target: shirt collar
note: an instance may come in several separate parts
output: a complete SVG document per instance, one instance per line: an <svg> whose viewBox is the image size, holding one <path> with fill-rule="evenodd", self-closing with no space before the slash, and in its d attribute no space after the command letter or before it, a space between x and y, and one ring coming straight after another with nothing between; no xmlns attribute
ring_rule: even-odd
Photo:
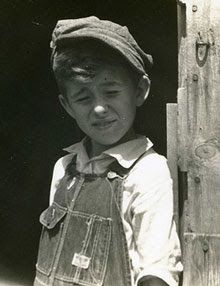
<svg viewBox="0 0 220 286"><path fill-rule="evenodd" d="M144 136L138 135L137 138L121 144L107 150L103 152L103 153L115 158L118 162L119 164L125 168L130 168L138 158L142 155L153 146L153 144L149 139Z"/></svg>
<svg viewBox="0 0 220 286"><path fill-rule="evenodd" d="M134 164L136 160L153 146L153 143L146 137L141 135L137 135L137 138L113 147L105 151L100 155L96 157L97 159L106 156L106 155L115 158L121 166L125 168L129 168ZM89 161L89 158L85 149L85 146L86 136L83 140L66 148L62 149L74 155L75 154L80 154L81 159L83 155L85 161ZM92 158L93 161L96 158Z"/></svg>
<svg viewBox="0 0 220 286"><path fill-rule="evenodd" d="M63 148L64 151L68 151L67 152L72 154L73 155L82 154L85 160L88 161L89 159L88 155L85 148L85 143L87 139L87 137L84 138L79 142L69 146L65 148Z"/></svg>

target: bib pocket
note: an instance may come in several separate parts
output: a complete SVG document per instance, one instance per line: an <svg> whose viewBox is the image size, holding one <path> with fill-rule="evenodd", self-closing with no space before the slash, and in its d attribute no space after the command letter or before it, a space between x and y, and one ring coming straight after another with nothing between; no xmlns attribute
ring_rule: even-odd
<svg viewBox="0 0 220 286"><path fill-rule="evenodd" d="M112 220L113 219L101 217L97 215L92 215L80 212L74 211L71 214L68 228L60 257L59 263L56 274L56 277L63 281L76 283L78 285L93 286L102 285L104 280L109 254L111 238Z"/></svg>
<svg viewBox="0 0 220 286"><path fill-rule="evenodd" d="M40 272L49 276L51 272L59 243L61 237L63 225L63 221L68 209L61 207L54 203L50 207L43 211L40 217L40 222L43 226L40 239L36 269Z"/></svg>

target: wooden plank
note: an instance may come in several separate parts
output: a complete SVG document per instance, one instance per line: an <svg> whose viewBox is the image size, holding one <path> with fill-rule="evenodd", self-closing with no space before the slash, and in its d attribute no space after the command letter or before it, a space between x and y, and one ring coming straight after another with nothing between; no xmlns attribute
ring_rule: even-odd
<svg viewBox="0 0 220 286"><path fill-rule="evenodd" d="M187 95L187 48L186 9L186 5L185 0L177 0L178 34L178 90L177 94L178 110L178 120L177 118L178 129L177 134L178 132L177 142L178 148L177 153L178 151L179 183L179 231L181 242L183 241L183 236L184 230L188 224L188 206L187 195L188 191L187 184L187 179L188 145L188 109L187 102L188 104Z"/></svg>
<svg viewBox="0 0 220 286"><path fill-rule="evenodd" d="M190 286L194 285L201 286L219 286L220 276L219 266L220 264L220 251L215 251L219 249L220 241L220 235L214 235L196 234L186 233L184 236L184 273L183 277L184 281L184 285Z"/></svg>
<svg viewBox="0 0 220 286"><path fill-rule="evenodd" d="M177 7L178 25L178 88L177 98L178 104L178 164L181 172L187 172L187 158L188 150L187 141L188 143L187 136L188 136L187 125L188 112L187 107L187 63L186 59L187 43L186 17L186 4L182 0L177 2L178 3Z"/></svg>
<svg viewBox="0 0 220 286"><path fill-rule="evenodd" d="M188 168L187 166L188 154L188 115L187 96L187 92L186 88L183 87L178 89L178 93L177 97L178 101L178 121L177 119L178 127L178 163L179 167L182 172L186 172Z"/></svg>
<svg viewBox="0 0 220 286"><path fill-rule="evenodd" d="M220 264L220 187L220 72L220 0L185 0L180 1L185 10L185 17L183 8L179 13L180 16L179 25L181 25L181 19L186 22L184 33L182 27L179 31L179 80L178 103L178 142L180 146L178 150L179 162L182 171L187 172L187 199L186 203L187 209L184 208L183 240L184 242L184 265L183 286L215 286L220 285L220 278L219 274ZM208 250L203 250L207 248L206 242L208 241Z"/></svg>
<svg viewBox="0 0 220 286"><path fill-rule="evenodd" d="M216 233L220 233L220 213L219 209L220 201L220 182L219 178L220 170L220 80L219 72L220 68L220 1L216 0L203 0L201 1L192 1L193 5L187 6L187 26L188 48L187 56L188 92L188 133L189 139L188 166L188 187L189 213L191 224L191 231L195 232Z"/></svg>
<svg viewBox="0 0 220 286"><path fill-rule="evenodd" d="M178 231L179 227L179 205L178 184L178 175L177 154L177 104L173 103L169 103L171 104L167 104L167 155L168 163L173 181L174 206L174 219L176 223L177 229Z"/></svg>
<svg viewBox="0 0 220 286"><path fill-rule="evenodd" d="M186 4L182 1L178 1L177 10L177 14L178 20L177 18L178 26L178 84L179 88L186 87L187 82L186 81L187 75L186 70L187 66L186 65L186 51L187 45L186 41L187 37L186 30Z"/></svg>

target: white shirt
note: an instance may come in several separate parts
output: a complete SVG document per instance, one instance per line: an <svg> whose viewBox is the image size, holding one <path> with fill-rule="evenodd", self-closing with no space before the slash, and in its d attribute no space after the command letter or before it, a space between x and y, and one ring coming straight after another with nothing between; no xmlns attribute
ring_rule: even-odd
<svg viewBox="0 0 220 286"><path fill-rule="evenodd" d="M134 285L136 286L142 277L147 276L156 276L163 280L170 286L178 286L178 275L182 270L182 265L179 258L181 254L179 241L173 219L173 200L172 181L167 164L166 158L156 153L152 148L153 144L150 140L143 136L138 136L137 138L104 151L101 155L89 159L84 146L84 140L65 149L69 154L59 159L55 165L53 175L50 194L50 203L52 203L56 189L57 182L64 176L66 167L74 155L77 155L76 164L77 170L84 173L103 173L112 162L116 159L120 165L126 168L130 168L138 158L142 156L133 167L123 182L122 213L122 217L132 266L132 273Z"/></svg>

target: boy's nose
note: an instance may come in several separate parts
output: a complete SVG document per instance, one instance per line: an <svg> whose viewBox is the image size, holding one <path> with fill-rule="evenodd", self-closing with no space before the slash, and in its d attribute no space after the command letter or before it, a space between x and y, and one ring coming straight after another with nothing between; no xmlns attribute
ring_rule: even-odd
<svg viewBox="0 0 220 286"><path fill-rule="evenodd" d="M94 107L95 114L96 113L98 115L102 115L106 113L108 109L107 105L101 104L97 105Z"/></svg>

